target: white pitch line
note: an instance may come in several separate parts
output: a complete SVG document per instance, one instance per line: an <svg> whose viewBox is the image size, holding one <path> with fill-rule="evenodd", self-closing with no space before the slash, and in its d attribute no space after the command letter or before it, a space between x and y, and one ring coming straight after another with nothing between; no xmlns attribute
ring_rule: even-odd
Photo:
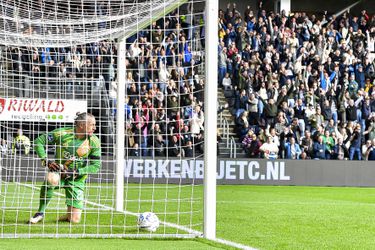
<svg viewBox="0 0 375 250"><path fill-rule="evenodd" d="M260 202L252 201L235 201L223 200L221 201L217 201L217 203L226 204L279 204L306 205L336 205L355 206L361 205L366 206L375 206L375 204L374 203L354 202L348 201L328 202L297 202L277 201L268 201L270 202L264 201L258 201Z"/></svg>
<svg viewBox="0 0 375 250"><path fill-rule="evenodd" d="M234 247L245 250L258 250L255 248L251 248L253 247L248 246L238 243L230 241L223 239L217 238L213 240L213 241L226 245L233 247Z"/></svg>
<svg viewBox="0 0 375 250"><path fill-rule="evenodd" d="M196 236L201 236L202 234L202 232L198 231L182 226L172 223L166 222L162 222L161 220L160 224L161 224L187 232ZM113 208L105 205L100 204L86 200L84 200L85 203L91 205L105 209L105 210L114 211L124 214L128 215L137 216L140 214L128 211L115 211L117 210ZM34 189L39 190L41 189L30 184L18 183L17 181L16 184L25 186ZM65 196L62 194L57 192L56 195L59 196Z"/></svg>
<svg viewBox="0 0 375 250"><path fill-rule="evenodd" d="M211 241L237 248L245 250L256 250L258 249L254 248L238 243L219 238L215 238L217 239L211 239ZM173 223L165 222L159 222L162 224L169 227L175 228L180 230L185 231L198 237L202 237L203 236L203 232L202 232L195 230L182 226ZM117 211L111 207L93 202L92 202L85 200L83 201L88 204L106 209L106 210L115 211ZM136 213L127 211L118 211L116 212L119 212L128 215L137 216L140 214ZM40 190L40 188L34 186L29 184L17 183L16 181L17 184L26 186L27 187L34 189ZM55 193L59 196L64 196L64 195L60 193Z"/></svg>

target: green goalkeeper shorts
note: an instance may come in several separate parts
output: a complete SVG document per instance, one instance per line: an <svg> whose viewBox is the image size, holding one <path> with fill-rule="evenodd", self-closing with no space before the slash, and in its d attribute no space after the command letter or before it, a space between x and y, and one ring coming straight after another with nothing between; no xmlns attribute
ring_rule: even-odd
<svg viewBox="0 0 375 250"><path fill-rule="evenodd" d="M64 187L66 196L66 204L67 206L71 206L75 208L82 209L84 208L84 196L85 184L85 180L73 181L75 180L63 180L62 187Z"/></svg>

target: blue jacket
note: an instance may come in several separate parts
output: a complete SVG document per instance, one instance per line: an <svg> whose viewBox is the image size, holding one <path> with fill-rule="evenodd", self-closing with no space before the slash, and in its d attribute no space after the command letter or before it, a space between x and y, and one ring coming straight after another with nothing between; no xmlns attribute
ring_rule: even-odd
<svg viewBox="0 0 375 250"><path fill-rule="evenodd" d="M365 74L362 70L362 72L360 72L357 70L356 69L355 76L355 80L358 82L359 88L364 88L365 86Z"/></svg>
<svg viewBox="0 0 375 250"><path fill-rule="evenodd" d="M327 90L330 86L332 83L332 82L336 75L336 72L332 72L332 73L329 77L329 82L327 82L324 76L324 74L325 73L321 72L320 79L321 81L320 86L323 90L327 91Z"/></svg>
<svg viewBox="0 0 375 250"><path fill-rule="evenodd" d="M294 147L294 149L296 153L296 159L300 159L299 158L302 152L300 146L297 144L295 144L292 146L290 142L286 142L285 145L285 159L292 159L292 147Z"/></svg>

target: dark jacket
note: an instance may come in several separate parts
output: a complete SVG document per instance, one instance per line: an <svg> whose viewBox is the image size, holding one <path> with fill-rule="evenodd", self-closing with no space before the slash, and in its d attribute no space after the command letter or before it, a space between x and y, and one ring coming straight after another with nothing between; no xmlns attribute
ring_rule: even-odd
<svg viewBox="0 0 375 250"><path fill-rule="evenodd" d="M321 159L326 159L326 149L327 151L326 145L325 143L321 143L321 145L319 142L315 142L313 147L314 151L314 158Z"/></svg>

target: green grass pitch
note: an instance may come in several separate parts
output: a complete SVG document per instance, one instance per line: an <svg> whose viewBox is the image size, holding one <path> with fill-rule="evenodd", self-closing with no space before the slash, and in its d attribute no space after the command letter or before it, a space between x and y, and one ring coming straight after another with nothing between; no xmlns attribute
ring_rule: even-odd
<svg viewBox="0 0 375 250"><path fill-rule="evenodd" d="M217 236L260 249L375 249L375 235L375 188L325 187L270 186L269 186L218 186L217 225Z"/></svg>
<svg viewBox="0 0 375 250"><path fill-rule="evenodd" d="M92 234L98 235L107 234L150 234L140 230L136 225L136 213L148 211L154 211L162 222L172 223L196 230L201 231L202 227L202 187L190 185L165 185L129 184L124 191L124 209L131 214L117 212L110 209L115 207L115 187L110 185L99 185L95 183L88 184L84 194L88 202L85 206L85 212L82 217L81 223L73 226L69 223L63 222L57 222L58 217L64 214L66 210L64 189L55 191L55 195L46 211L43 223L36 225L27 224L28 219L38 210L40 183L33 186L26 183L3 183L1 187L0 202L2 209L0 213L1 223L0 234ZM161 234L188 234L184 231L162 224L156 233Z"/></svg>
<svg viewBox="0 0 375 250"><path fill-rule="evenodd" d="M269 186L239 186L223 185L217 187L217 237L260 249L375 249L375 241L373 237L375 231L375 188L323 187ZM22 223L34 212L26 208L31 205L37 209L39 191L20 185L1 185L0 202L1 234L17 233L110 233L143 234L135 226L135 216L109 212L87 204L83 223L73 226L68 223L56 223L56 217L64 212L64 197L55 197L43 224L30 226ZM126 205L127 210L133 212L154 210L162 221L177 223L202 232L202 186L157 185L153 187L146 184L136 185L132 184L124 191L128 201ZM98 247L112 249L227 249L232 248L202 240L178 240L168 239L164 240L84 239L60 239L56 241L49 239L15 240L0 240L3 249L13 249L22 248L23 244L40 249L43 241L47 247L49 242L69 242L65 244L80 244L83 240L85 247L92 249ZM88 200L108 206L112 206L113 189L107 186L100 188L93 186L87 189ZM164 234L187 233L180 230L162 225L156 233ZM5 192L18 194L13 197L5 197Z"/></svg>

